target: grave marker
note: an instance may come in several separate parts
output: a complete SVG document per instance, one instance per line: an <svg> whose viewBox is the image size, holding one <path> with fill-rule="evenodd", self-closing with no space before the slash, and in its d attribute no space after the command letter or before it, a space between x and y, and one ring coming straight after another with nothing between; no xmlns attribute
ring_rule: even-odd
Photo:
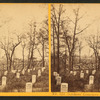
<svg viewBox="0 0 100 100"><path fill-rule="evenodd" d="M92 72L93 76L96 72L96 70L93 70Z"/></svg>
<svg viewBox="0 0 100 100"><path fill-rule="evenodd" d="M32 75L32 83L33 85L36 81L36 75Z"/></svg>
<svg viewBox="0 0 100 100"><path fill-rule="evenodd" d="M26 85L26 92L32 92L32 83L31 82L27 82Z"/></svg>
<svg viewBox="0 0 100 100"><path fill-rule="evenodd" d="M25 70L23 68L22 72L23 76L25 74Z"/></svg>
<svg viewBox="0 0 100 100"><path fill-rule="evenodd" d="M18 70L19 73L21 70Z"/></svg>
<svg viewBox="0 0 100 100"><path fill-rule="evenodd" d="M94 84L94 76L92 75L90 76L89 77L89 84Z"/></svg>
<svg viewBox="0 0 100 100"><path fill-rule="evenodd" d="M59 76L58 72L55 77L56 81Z"/></svg>
<svg viewBox="0 0 100 100"><path fill-rule="evenodd" d="M61 85L61 77L59 75L57 78L57 85Z"/></svg>
<svg viewBox="0 0 100 100"><path fill-rule="evenodd" d="M6 71L5 70L4 75L7 75L8 71Z"/></svg>
<svg viewBox="0 0 100 100"><path fill-rule="evenodd" d="M53 72L53 76L56 76L57 74L57 72Z"/></svg>
<svg viewBox="0 0 100 100"><path fill-rule="evenodd" d="M68 83L61 83L61 90L59 91L64 92L68 92Z"/></svg>
<svg viewBox="0 0 100 100"><path fill-rule="evenodd" d="M87 75L89 72L89 70L86 70Z"/></svg>
<svg viewBox="0 0 100 100"><path fill-rule="evenodd" d="M36 70L34 67L33 70Z"/></svg>
<svg viewBox="0 0 100 100"><path fill-rule="evenodd" d="M12 70L12 73L16 73L16 70Z"/></svg>
<svg viewBox="0 0 100 100"><path fill-rule="evenodd" d="M20 78L20 73L18 71L16 74L16 78Z"/></svg>
<svg viewBox="0 0 100 100"><path fill-rule="evenodd" d="M42 76L41 75L41 70L39 68L38 73L38 77Z"/></svg>
<svg viewBox="0 0 100 100"><path fill-rule="evenodd" d="M75 71L74 70L73 75L76 75L78 73Z"/></svg>
<svg viewBox="0 0 100 100"><path fill-rule="evenodd" d="M80 78L84 78L84 73L82 71L80 74Z"/></svg>
<svg viewBox="0 0 100 100"><path fill-rule="evenodd" d="M30 69L28 69L28 73L30 73Z"/></svg>
<svg viewBox="0 0 100 100"><path fill-rule="evenodd" d="M70 71L70 74L74 73L72 72L74 71Z"/></svg>
<svg viewBox="0 0 100 100"><path fill-rule="evenodd" d="M4 75L2 78L2 86L6 86L6 83L7 79Z"/></svg>

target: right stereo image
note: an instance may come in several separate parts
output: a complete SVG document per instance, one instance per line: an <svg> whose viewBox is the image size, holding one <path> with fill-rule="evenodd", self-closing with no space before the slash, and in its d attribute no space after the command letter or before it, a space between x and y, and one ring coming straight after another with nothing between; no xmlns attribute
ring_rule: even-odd
<svg viewBox="0 0 100 100"><path fill-rule="evenodd" d="M100 90L100 4L54 4L52 5L51 6L51 91L54 92L99 92Z"/></svg>

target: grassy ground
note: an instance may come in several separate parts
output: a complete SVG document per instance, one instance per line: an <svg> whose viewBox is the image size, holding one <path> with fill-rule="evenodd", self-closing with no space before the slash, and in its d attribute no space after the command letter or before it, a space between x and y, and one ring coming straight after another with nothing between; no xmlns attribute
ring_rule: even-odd
<svg viewBox="0 0 100 100"><path fill-rule="evenodd" d="M35 75L33 74L37 75L37 72L39 68L36 68L36 71L31 71L30 73L26 72L23 76L22 73L19 79L17 77L16 79L16 74L10 72L9 74L8 72L7 79L7 86L6 84L5 88L0 87L0 91L3 92L25 92L25 88L26 82L32 82L32 75ZM45 92L49 90L49 71L47 67L39 78L38 76L35 84L33 84L33 92ZM1 78L0 81L0 86L2 83L1 82Z"/></svg>
<svg viewBox="0 0 100 100"><path fill-rule="evenodd" d="M77 73L75 76L72 74L71 74L67 71L66 70L64 74L63 72L60 76L62 77L62 83L65 82L63 83L68 83L68 91L71 92L96 92L100 91L99 87L100 88L99 82L100 84L100 71L97 71L95 75L94 76L94 84L92 85L88 85L89 83L89 77L92 73L92 71L89 72L89 74L86 74L84 69L84 72L85 74L83 79L80 78L80 73L78 70ZM52 75L51 79L52 81L51 85L52 83L52 92L60 92L60 85L56 85L56 81L54 76Z"/></svg>

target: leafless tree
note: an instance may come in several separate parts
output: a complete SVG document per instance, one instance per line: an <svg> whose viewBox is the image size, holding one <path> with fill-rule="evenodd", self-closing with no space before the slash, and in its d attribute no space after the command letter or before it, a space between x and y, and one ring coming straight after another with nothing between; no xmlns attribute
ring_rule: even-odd
<svg viewBox="0 0 100 100"><path fill-rule="evenodd" d="M98 59L99 55L100 43L99 39L100 41L100 35L99 37L98 33L97 31L97 35L92 35L87 38L87 42L90 48L92 48L93 52L94 50L95 60L96 68L98 68Z"/></svg>

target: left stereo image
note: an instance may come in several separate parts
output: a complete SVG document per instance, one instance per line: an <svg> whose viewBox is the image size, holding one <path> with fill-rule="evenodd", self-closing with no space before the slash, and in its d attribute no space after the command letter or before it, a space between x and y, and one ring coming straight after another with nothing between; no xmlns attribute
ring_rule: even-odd
<svg viewBox="0 0 100 100"><path fill-rule="evenodd" d="M49 51L48 32L48 4L0 4L0 92L48 92L49 90Z"/></svg>

